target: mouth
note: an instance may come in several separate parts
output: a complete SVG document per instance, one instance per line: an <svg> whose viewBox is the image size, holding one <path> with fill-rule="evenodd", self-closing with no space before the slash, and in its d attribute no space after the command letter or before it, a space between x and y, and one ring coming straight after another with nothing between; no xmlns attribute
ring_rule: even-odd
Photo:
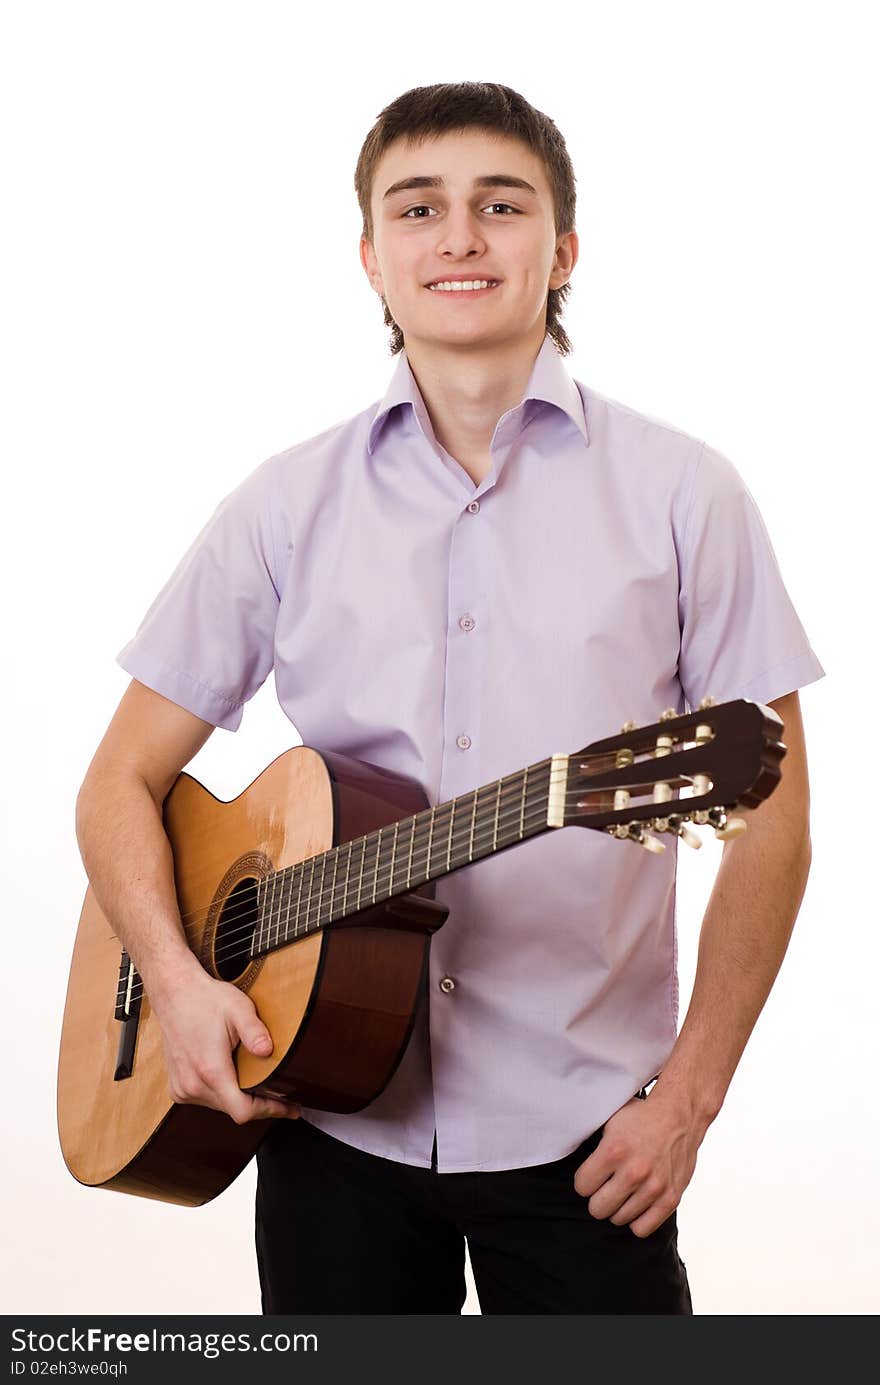
<svg viewBox="0 0 880 1385"><path fill-rule="evenodd" d="M436 284L430 284L425 286L428 291L439 297L459 299L474 299L487 296L500 286L501 281L491 280L471 280L469 281L440 281ZM458 287L461 282L468 285L477 284L481 287Z"/></svg>

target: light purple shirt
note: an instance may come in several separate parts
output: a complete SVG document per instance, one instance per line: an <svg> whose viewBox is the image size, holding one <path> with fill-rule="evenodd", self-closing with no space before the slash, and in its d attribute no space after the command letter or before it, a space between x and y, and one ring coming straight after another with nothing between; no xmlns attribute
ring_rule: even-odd
<svg viewBox="0 0 880 1385"><path fill-rule="evenodd" d="M785 587L757 504L730 460L698 439L622 405L573 380L547 334L520 403L499 418L491 444L492 467L479 486L437 440L405 354L401 352L382 402L266 460L220 503L116 659L130 675L214 725L237 730L244 705L274 668L278 700L306 745L359 758L416 779L435 805L546 758L618 733L625 720L652 724L664 709L691 710L706 696L767 702L824 676ZM400 1067L383 1093L362 1111L348 1116L304 1108L305 1119L361 1150L428 1168L436 1126L438 1171L497 1170L551 1161L569 1153L662 1068L676 1039L678 1013L675 912L676 838L658 855L600 832L568 827L527 841L436 881L436 895L451 911L431 943L429 994Z"/></svg>

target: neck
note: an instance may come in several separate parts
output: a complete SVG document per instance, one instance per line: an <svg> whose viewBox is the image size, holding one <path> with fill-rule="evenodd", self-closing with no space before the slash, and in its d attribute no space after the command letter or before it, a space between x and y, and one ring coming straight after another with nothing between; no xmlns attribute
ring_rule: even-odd
<svg viewBox="0 0 880 1385"><path fill-rule="evenodd" d="M407 359L425 404L435 436L440 444L463 465L488 457L498 420L521 401L545 336L544 324L539 322L529 336L488 349L468 350L417 338L406 342Z"/></svg>

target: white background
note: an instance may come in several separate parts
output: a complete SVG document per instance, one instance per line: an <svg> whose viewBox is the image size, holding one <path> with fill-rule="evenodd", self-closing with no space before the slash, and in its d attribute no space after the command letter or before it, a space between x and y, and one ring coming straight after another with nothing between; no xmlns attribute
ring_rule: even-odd
<svg viewBox="0 0 880 1385"><path fill-rule="evenodd" d="M874 724L876 682L877 262L875 61L868 5L832 3L485 5L460 11L392 4L350 10L279 3L32 3L6 6L0 76L3 132L3 679L4 1109L2 1217L9 1256L2 1292L5 1312L259 1312L252 1226L253 1166L219 1199L197 1212L79 1187L64 1169L55 1131L55 1064L69 957L86 882L74 834L74 799L92 754L129 679L113 659L217 502L263 459L377 402L393 368L379 306L358 261L359 214L352 181L359 147L382 107L409 87L450 80L497 80L517 89L561 128L577 173L580 256L564 321L575 348L570 373L599 391L706 440L736 464L761 508L790 594L828 677L801 692L812 784L813 871L788 955L679 1210L680 1242L699 1314L863 1314L877 1311L877 943ZM189 768L220 797L233 797L298 736L276 704L270 676L235 735L219 730ZM683 1008L689 995L699 927L722 847L709 836L701 853L680 852L679 914Z"/></svg>

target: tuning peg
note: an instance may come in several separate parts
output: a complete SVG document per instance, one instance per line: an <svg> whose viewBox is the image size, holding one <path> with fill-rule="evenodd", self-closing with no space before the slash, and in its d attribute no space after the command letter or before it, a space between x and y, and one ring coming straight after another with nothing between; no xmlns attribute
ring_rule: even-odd
<svg viewBox="0 0 880 1385"><path fill-rule="evenodd" d="M647 833L643 833L638 843L646 849L654 853L660 853L664 852L667 845L658 838Z"/></svg>
<svg viewBox="0 0 880 1385"><path fill-rule="evenodd" d="M735 817L729 817L720 825L715 830L715 837L724 841L734 839L744 834L747 829L747 824L744 819Z"/></svg>
<svg viewBox="0 0 880 1385"><path fill-rule="evenodd" d="M678 712L673 708L666 708L659 716L658 720L661 721L672 719L678 716Z"/></svg>
<svg viewBox="0 0 880 1385"><path fill-rule="evenodd" d="M666 844L646 831L645 827L655 826L654 819L648 819L643 823L634 821L626 824L609 825L605 830L614 837L633 841L653 853L660 853L666 850Z"/></svg>
<svg viewBox="0 0 880 1385"><path fill-rule="evenodd" d="M620 729L622 734L628 733L637 729L637 723L631 720L627 720Z"/></svg>
<svg viewBox="0 0 880 1385"><path fill-rule="evenodd" d="M686 845L695 849L701 848L703 843L701 837L683 822L676 833Z"/></svg>
<svg viewBox="0 0 880 1385"><path fill-rule="evenodd" d="M668 735L661 735L656 738L656 746L655 755L658 757L668 755L672 753L673 738Z"/></svg>
<svg viewBox="0 0 880 1385"><path fill-rule="evenodd" d="M698 710L706 709L717 705L716 699L712 695L708 695L702 699L698 706Z"/></svg>

